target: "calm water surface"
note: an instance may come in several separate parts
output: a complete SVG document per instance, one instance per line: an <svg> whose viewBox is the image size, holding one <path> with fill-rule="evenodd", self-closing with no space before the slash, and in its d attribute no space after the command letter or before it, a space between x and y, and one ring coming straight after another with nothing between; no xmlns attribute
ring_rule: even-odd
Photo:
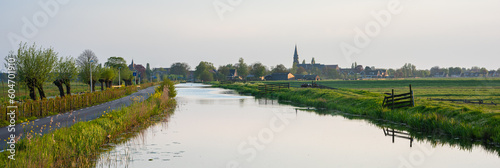
<svg viewBox="0 0 500 168"><path fill-rule="evenodd" d="M485 167L500 167L500 158L497 152L490 152L477 145L468 150L464 150L455 145L441 144L435 145L427 140L410 140L404 131L396 132L393 140L391 129L384 131L383 127L377 126L365 120L356 120L348 119L340 115L323 115L297 107L279 104L272 100L259 99L249 96L241 96L231 91L217 88L209 88L201 84L177 84L178 95L177 96L178 106L174 113L167 121L161 122L148 128L137 136L115 147L112 151L104 154L98 163L98 167L179 167L194 168L217 167L221 168L230 167L267 167L271 168L286 167L295 167L299 168L310 167L446 167L480 168Z"/></svg>

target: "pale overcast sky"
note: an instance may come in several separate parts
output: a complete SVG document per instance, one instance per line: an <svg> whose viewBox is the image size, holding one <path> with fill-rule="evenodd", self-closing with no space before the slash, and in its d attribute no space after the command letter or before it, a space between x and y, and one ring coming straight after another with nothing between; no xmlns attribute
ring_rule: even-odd
<svg viewBox="0 0 500 168"><path fill-rule="evenodd" d="M52 46L62 56L78 57L85 49L92 49L103 64L109 56L118 56L143 64L150 63L152 67L168 67L175 62L187 62L193 69L201 61L209 61L217 66L237 62L239 57L243 57L247 63L260 62L268 66L283 64L288 67L292 65L294 44L298 45L299 59L309 62L313 56L318 64L338 64L342 67L349 67L354 60L359 64L387 68L398 68L407 62L415 64L418 69L428 69L434 66L448 67L452 66L467 67L478 66L497 70L500 66L500 0L414 0L246 0L151 0L147 1L127 0L59 0L0 0L0 52L4 56L17 47L12 41L23 39L47 47ZM372 13L389 14L390 18L385 15L374 17ZM53 4L45 8L43 3Z"/></svg>

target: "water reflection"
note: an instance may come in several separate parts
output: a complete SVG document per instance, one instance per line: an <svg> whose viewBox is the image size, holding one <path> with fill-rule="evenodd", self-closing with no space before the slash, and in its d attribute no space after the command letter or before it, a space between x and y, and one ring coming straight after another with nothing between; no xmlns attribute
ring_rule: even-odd
<svg viewBox="0 0 500 168"><path fill-rule="evenodd" d="M178 87L178 107L175 114L169 118L169 122L163 122L159 125L153 125L139 135L116 147L109 153L116 154L109 157L119 156L121 162L126 162L125 166L136 167L227 167L229 163L236 163L241 167L401 167L400 157L410 161L416 158L410 158L423 149L431 149L432 153L425 153L425 160L420 164L413 164L409 167L495 167L500 165L500 158L491 152L498 153L498 148L485 147L473 141L453 138L436 131L432 133L424 133L413 130L405 125L336 111L286 105L273 99L256 99L252 97L239 95L227 90L202 86L198 88L194 85ZM392 144L387 138L392 138ZM278 116L285 116L284 120ZM380 132L385 132L383 137Z"/></svg>
<svg viewBox="0 0 500 168"><path fill-rule="evenodd" d="M396 130L392 128L391 129L387 128L382 128L383 131L385 136L391 136L392 138L392 143L395 143L395 138L405 139L410 141L410 147L412 147L413 142L413 138L410 134L410 133L404 131Z"/></svg>
<svg viewBox="0 0 500 168"><path fill-rule="evenodd" d="M414 139L410 140L410 148L412 145L414 140L416 140L420 142L429 143L434 147L439 146L448 146L452 148L456 148L465 151L471 151L476 148L480 148L484 149L488 153L494 154L500 157L500 144L491 142L487 142L479 140L465 139L457 137L452 136L444 133L438 130L434 130L431 132L423 132L419 130L411 128L403 123L397 123L390 121L379 119L374 119L367 117L355 114L345 113L338 111L333 110L317 109L312 108L308 107L298 108L306 111L313 112L319 115L324 116L340 116L347 119L352 120L362 120L367 122L383 130L389 128L408 134L405 139L409 138ZM284 102L280 101L281 104L292 104L294 103ZM299 106L299 105L293 104Z"/></svg>
<svg viewBox="0 0 500 168"><path fill-rule="evenodd" d="M150 135L157 136L155 135L162 132L168 129L168 124L171 117L174 113L175 109L170 109L170 110L161 115L156 116L150 119L150 121L132 129L129 131L121 134L116 138L101 147L101 154L98 160L96 160L96 167L129 167L134 161L146 161L145 159L137 158L137 156L146 155L151 156L148 160L149 161L162 159L164 161L170 161L172 158L181 157L185 151L169 152L157 152L166 150L160 144L152 143L148 143L148 139ZM176 145L180 144L179 142L165 143L165 147L172 145Z"/></svg>

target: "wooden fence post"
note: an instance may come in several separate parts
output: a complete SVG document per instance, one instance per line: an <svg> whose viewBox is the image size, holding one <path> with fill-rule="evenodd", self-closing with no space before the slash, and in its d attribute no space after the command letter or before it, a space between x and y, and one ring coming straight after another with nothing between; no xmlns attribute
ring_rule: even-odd
<svg viewBox="0 0 500 168"><path fill-rule="evenodd" d="M413 92L411 84L409 85L411 97L412 107L415 107L414 93Z"/></svg>
<svg viewBox="0 0 500 168"><path fill-rule="evenodd" d="M392 108L390 109L394 110L394 89L392 89L392 96L391 94L392 100Z"/></svg>

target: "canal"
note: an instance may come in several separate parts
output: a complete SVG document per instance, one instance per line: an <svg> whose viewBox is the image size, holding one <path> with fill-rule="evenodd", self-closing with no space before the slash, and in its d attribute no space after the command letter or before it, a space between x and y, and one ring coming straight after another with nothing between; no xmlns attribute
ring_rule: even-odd
<svg viewBox="0 0 500 168"><path fill-rule="evenodd" d="M209 87L205 85L188 83L177 85L177 107L173 115L146 129L121 144L114 145L111 151L103 153L97 163L97 167L184 167L188 168L203 167L217 167L221 168L232 167L250 168L303 167L403 167L407 168L426 167L498 167L500 162L497 146L471 145L462 145L452 142L448 143L436 137L405 131L403 126L396 123L390 124L383 121L374 121L337 112L317 111L311 108L280 104L277 100L257 99L251 96L239 95L230 90Z"/></svg>

